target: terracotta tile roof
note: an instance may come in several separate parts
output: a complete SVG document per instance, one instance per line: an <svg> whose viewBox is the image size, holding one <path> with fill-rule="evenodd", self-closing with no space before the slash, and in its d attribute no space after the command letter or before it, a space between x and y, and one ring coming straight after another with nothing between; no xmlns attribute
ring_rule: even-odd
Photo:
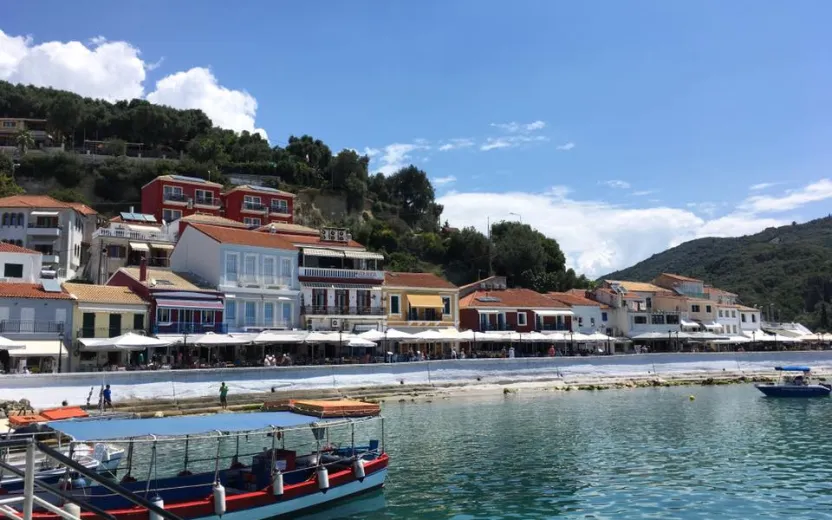
<svg viewBox="0 0 832 520"><path fill-rule="evenodd" d="M144 282L139 282L149 287L157 289L178 289L192 291L205 291L199 287L178 274L166 269L161 269L147 268L147 280ZM140 279L140 267L123 267L118 270L124 273L137 281ZM150 285L150 280L154 280L158 283L154 286Z"/></svg>
<svg viewBox="0 0 832 520"><path fill-rule="evenodd" d="M264 225L256 229L256 231L265 232L272 232L273 230L277 233L298 234L302 234L316 236L320 234L319 230L298 224L282 223L275 222Z"/></svg>
<svg viewBox="0 0 832 520"><path fill-rule="evenodd" d="M738 296L736 295L738 294L727 291L713 287L706 286L704 289L705 294L723 295L734 296Z"/></svg>
<svg viewBox="0 0 832 520"><path fill-rule="evenodd" d="M127 287L71 283L64 283L62 287L80 302L118 304L147 304L140 297L132 292Z"/></svg>
<svg viewBox="0 0 832 520"><path fill-rule="evenodd" d="M578 295L574 294L571 292L549 292L545 295L566 305L575 306L590 306L599 307L601 304L582 295ZM581 290L582 294L583 290Z"/></svg>
<svg viewBox="0 0 832 520"><path fill-rule="evenodd" d="M760 309L743 305L737 305L736 307L740 310L754 312L760 312Z"/></svg>
<svg viewBox="0 0 832 520"><path fill-rule="evenodd" d="M627 281L609 280L605 280L606 283L619 285L624 288L628 292L656 292L667 293L672 292L667 289L655 285L651 283Z"/></svg>
<svg viewBox="0 0 832 520"><path fill-rule="evenodd" d="M319 235L313 236L302 235L280 234L279 233L273 236L281 236L286 240L299 247L308 246L327 248L342 248L346 247L351 248L357 248L364 249L364 246L353 240L346 243L340 242L325 241L321 240Z"/></svg>
<svg viewBox="0 0 832 520"><path fill-rule="evenodd" d="M44 290L41 284L25 283L0 283L0 297L9 298L53 299L69 300L73 298L62 288L62 292L48 292Z"/></svg>
<svg viewBox="0 0 832 520"><path fill-rule="evenodd" d="M187 222L192 224L199 223L216 226L229 227L243 229L248 229L249 226L243 223L219 216L204 214L193 214L180 219L180 222Z"/></svg>
<svg viewBox="0 0 832 520"><path fill-rule="evenodd" d="M225 192L227 194L238 191L246 191L251 193L262 194L268 194L284 196L294 198L297 196L295 194L274 188L266 187L265 189L258 187L253 187L249 185L239 185Z"/></svg>
<svg viewBox="0 0 832 520"><path fill-rule="evenodd" d="M71 202L73 203L68 203L70 206L80 213L86 216L97 215L97 212L93 209L85 204L78 202Z"/></svg>
<svg viewBox="0 0 832 520"><path fill-rule="evenodd" d="M430 273L391 272L385 272L385 285L395 287L426 288L456 289L456 286L448 281L434 274Z"/></svg>
<svg viewBox="0 0 832 520"><path fill-rule="evenodd" d="M0 252L9 253L37 254L40 255L41 253L37 251L29 249L23 247L8 243L0 242Z"/></svg>
<svg viewBox="0 0 832 520"><path fill-rule="evenodd" d="M459 304L460 308L497 308L501 307L510 308L535 309L536 308L568 308L568 306L532 290L520 288L492 291L476 291L460 299ZM499 301L490 301L492 298ZM486 302L481 300L486 298Z"/></svg>
<svg viewBox="0 0 832 520"><path fill-rule="evenodd" d="M661 276L663 276L681 281L697 282L702 283L702 280L694 278L671 273L662 273Z"/></svg>
<svg viewBox="0 0 832 520"><path fill-rule="evenodd" d="M73 208L70 204L59 201L51 197L44 195L15 195L1 198L0 199L0 207L9 208L53 208L62 209Z"/></svg>
<svg viewBox="0 0 832 520"><path fill-rule="evenodd" d="M194 229L198 230L218 242L222 243L288 250L296 250L296 247L286 239L277 234L263 233L251 230L232 229L218 226L211 226L203 224L190 224Z"/></svg>

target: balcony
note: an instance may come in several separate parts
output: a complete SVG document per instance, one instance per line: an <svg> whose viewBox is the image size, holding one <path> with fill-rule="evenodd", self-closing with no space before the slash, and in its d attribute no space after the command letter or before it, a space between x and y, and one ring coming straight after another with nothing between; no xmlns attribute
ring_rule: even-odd
<svg viewBox="0 0 832 520"><path fill-rule="evenodd" d="M429 312L433 309L426 309L427 312L418 312L412 309L411 311L407 313L406 320L409 321L422 321L439 322L446 318L441 312Z"/></svg>
<svg viewBox="0 0 832 520"><path fill-rule="evenodd" d="M116 337L129 332L141 335L147 334L144 329L137 329L121 327L94 327L90 328L82 327L76 331L76 338L109 338Z"/></svg>
<svg viewBox="0 0 832 520"><path fill-rule="evenodd" d="M112 228L100 228L93 232L92 238L102 237L117 238L122 238L139 241L168 243L172 244L175 242L166 234L161 232L137 231L127 229L120 227Z"/></svg>
<svg viewBox="0 0 832 520"><path fill-rule="evenodd" d="M269 212L272 213L282 214L289 215L290 213L288 207L289 206L284 206L272 204L269 209Z"/></svg>
<svg viewBox="0 0 832 520"><path fill-rule="evenodd" d="M267 206L261 203L249 202L243 202L241 206L241 210L244 211L261 213L266 211Z"/></svg>
<svg viewBox="0 0 832 520"><path fill-rule="evenodd" d="M220 285L227 287L240 287L279 290L287 290L292 288L292 283L293 279L282 277L264 277L240 275L234 279L226 277L221 277Z"/></svg>
<svg viewBox="0 0 832 520"><path fill-rule="evenodd" d="M60 263L60 259L59 255L53 254L48 254L44 253L42 257L42 263L45 264L56 264Z"/></svg>
<svg viewBox="0 0 832 520"><path fill-rule="evenodd" d="M298 275L302 277L338 279L357 280L369 280L384 281L384 271L368 270L340 269L332 268L304 267L299 267Z"/></svg>
<svg viewBox="0 0 832 520"><path fill-rule="evenodd" d="M262 320L248 320L242 319L240 320L233 321L222 323L228 332L254 332L266 330L273 330L292 329L298 325L293 321L274 320L273 322L265 322Z"/></svg>
<svg viewBox="0 0 832 520"><path fill-rule="evenodd" d="M187 203L188 197L183 193L172 192L168 192L163 194L163 200L166 202L183 203Z"/></svg>
<svg viewBox="0 0 832 520"><path fill-rule="evenodd" d="M368 306L352 307L348 306L308 305L301 308L302 314L309 316L314 315L318 316L323 315L332 316L330 315L347 316L382 316L386 313L384 307L374 307Z"/></svg>
<svg viewBox="0 0 832 520"><path fill-rule="evenodd" d="M180 322L175 322L160 324L155 324L152 328L153 334L203 334L208 332L221 333L225 333L228 331L225 323L208 323L186 322Z"/></svg>
<svg viewBox="0 0 832 520"><path fill-rule="evenodd" d="M65 322L41 320L2 320L0 323L0 335L5 334L57 334L64 333L65 329Z"/></svg>
<svg viewBox="0 0 832 520"><path fill-rule="evenodd" d="M48 237L57 237L60 235L61 229L57 222L30 222L28 225L27 234L31 236Z"/></svg>
<svg viewBox="0 0 832 520"><path fill-rule="evenodd" d="M194 205L199 206L217 209L221 206L220 200L213 197L208 198L206 197L194 197Z"/></svg>

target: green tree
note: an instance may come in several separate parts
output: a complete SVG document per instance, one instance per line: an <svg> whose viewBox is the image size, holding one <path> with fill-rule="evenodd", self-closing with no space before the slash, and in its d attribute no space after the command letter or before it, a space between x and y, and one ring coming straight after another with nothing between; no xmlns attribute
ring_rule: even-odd
<svg viewBox="0 0 832 520"><path fill-rule="evenodd" d="M366 187L369 158L365 156L360 156L353 150L343 150L334 157L328 168L328 175L330 186L336 189L342 189L346 188L348 179L353 176Z"/></svg>
<svg viewBox="0 0 832 520"><path fill-rule="evenodd" d="M462 285L470 283L488 275L489 253L491 246L487 237L472 227L467 227L458 232L451 233L448 239L445 260L445 274L449 280L458 285Z"/></svg>
<svg viewBox="0 0 832 520"><path fill-rule="evenodd" d="M74 133L81 121L82 109L81 103L76 96L70 95L61 95L54 98L49 105L47 112L47 119L50 127L54 129L58 135L58 142L63 144L67 135L69 138L71 147L74 140Z"/></svg>
<svg viewBox="0 0 832 520"><path fill-rule="evenodd" d="M366 183L359 179L359 178L355 173L351 173L345 183L345 192L347 199L347 205L349 210L354 211L363 209L366 192Z"/></svg>
<svg viewBox="0 0 832 520"><path fill-rule="evenodd" d="M300 137L290 136L285 151L299 161L318 171L320 173L326 171L332 159L332 153L329 147L320 140L312 138L311 136L304 135Z"/></svg>
<svg viewBox="0 0 832 520"><path fill-rule="evenodd" d="M401 210L399 216L412 227L416 227L420 223L424 223L425 216L438 219L437 208L441 214L441 206L437 207L434 200L435 195L434 190L425 172L411 165L396 172L387 179L387 184L392 200L398 204ZM430 230L436 229L437 223Z"/></svg>
<svg viewBox="0 0 832 520"><path fill-rule="evenodd" d="M127 147L127 142L121 139L111 138L104 141L104 152L106 155L117 156L122 156L126 155Z"/></svg>
<svg viewBox="0 0 832 520"><path fill-rule="evenodd" d="M820 304L820 310L819 327L824 331L829 330L829 321L827 307L825 302Z"/></svg>
<svg viewBox="0 0 832 520"><path fill-rule="evenodd" d="M23 189L18 185L16 183L14 179L8 175L4 174L0 174L0 197L5 197L25 193Z"/></svg>
<svg viewBox="0 0 832 520"><path fill-rule="evenodd" d="M88 199L79 191L75 189L65 188L53 190L47 195L57 200L64 202L80 202L89 205Z"/></svg>
<svg viewBox="0 0 832 520"><path fill-rule="evenodd" d="M33 147L35 143L31 133L27 130L23 129L19 129L15 134L15 142L20 156L25 156L28 150Z"/></svg>
<svg viewBox="0 0 832 520"><path fill-rule="evenodd" d="M217 163L226 158L225 152L221 143L217 140L210 136L199 136L190 141L188 145L187 152L190 157L197 162L210 163Z"/></svg>
<svg viewBox="0 0 832 520"><path fill-rule="evenodd" d="M0 174L12 176L14 175L14 163L11 157L4 153L0 152Z"/></svg>

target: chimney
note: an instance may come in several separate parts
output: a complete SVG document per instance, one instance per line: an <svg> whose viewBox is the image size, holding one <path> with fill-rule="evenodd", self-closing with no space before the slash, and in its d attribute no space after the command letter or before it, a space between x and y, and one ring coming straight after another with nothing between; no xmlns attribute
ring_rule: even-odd
<svg viewBox="0 0 832 520"><path fill-rule="evenodd" d="M139 273L140 277L139 281L142 282L146 282L147 278L147 259L143 257L142 256L140 263L140 269Z"/></svg>
<svg viewBox="0 0 832 520"><path fill-rule="evenodd" d="M134 206L130 206L130 213L133 214L134 212Z"/></svg>

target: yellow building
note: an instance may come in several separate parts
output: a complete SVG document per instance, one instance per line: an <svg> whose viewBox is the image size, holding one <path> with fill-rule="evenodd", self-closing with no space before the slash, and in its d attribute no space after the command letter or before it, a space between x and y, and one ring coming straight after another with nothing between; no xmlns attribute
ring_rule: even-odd
<svg viewBox="0 0 832 520"><path fill-rule="evenodd" d="M433 274L427 273L409 273L387 272L382 292L386 307L388 327L408 332L418 332L429 329L439 329L459 326L459 290L455 285Z"/></svg>
<svg viewBox="0 0 832 520"><path fill-rule="evenodd" d="M145 334L148 326L148 310L149 304L125 287L69 283L65 283L64 288L74 299L73 321L76 330L72 331L73 346L72 371L96 370L108 366L125 366L129 361L129 352L118 351L96 352L85 351L84 345L78 340L86 338L106 338L118 336L128 332Z"/></svg>

